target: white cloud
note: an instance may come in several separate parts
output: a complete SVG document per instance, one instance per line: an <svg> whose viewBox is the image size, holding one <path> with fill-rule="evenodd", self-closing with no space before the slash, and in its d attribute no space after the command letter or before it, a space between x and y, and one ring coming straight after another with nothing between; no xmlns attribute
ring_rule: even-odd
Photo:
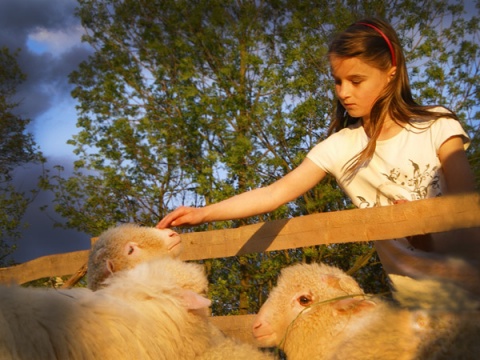
<svg viewBox="0 0 480 360"><path fill-rule="evenodd" d="M70 27L59 30L53 30L42 27L37 27L36 30L28 35L27 45L32 52L39 53L50 53L56 56L58 56L74 47L81 44L81 37L84 33L84 29L79 25Z"/></svg>
<svg viewBox="0 0 480 360"><path fill-rule="evenodd" d="M76 127L76 117L75 102L72 98L56 99L56 105L36 119L32 126L35 139L44 155L49 156L68 155L73 158L73 146L66 144L78 130Z"/></svg>

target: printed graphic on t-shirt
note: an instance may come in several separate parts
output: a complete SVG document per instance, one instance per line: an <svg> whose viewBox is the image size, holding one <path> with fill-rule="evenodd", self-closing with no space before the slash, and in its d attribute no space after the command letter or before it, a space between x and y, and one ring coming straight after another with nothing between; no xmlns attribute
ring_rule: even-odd
<svg viewBox="0 0 480 360"><path fill-rule="evenodd" d="M356 195L360 202L359 208L391 205L400 200L412 201L441 195L438 167L427 164L421 168L416 162L409 160L411 163L412 171L408 173L404 173L398 168L392 168L389 173L383 173L381 174L387 181L379 185L376 189L376 199L372 205L364 196Z"/></svg>

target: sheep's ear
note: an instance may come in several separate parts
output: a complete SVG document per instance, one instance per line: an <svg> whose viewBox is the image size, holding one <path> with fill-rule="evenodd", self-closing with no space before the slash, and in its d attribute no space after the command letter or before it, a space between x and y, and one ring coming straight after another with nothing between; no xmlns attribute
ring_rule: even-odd
<svg viewBox="0 0 480 360"><path fill-rule="evenodd" d="M139 248L138 243L129 241L124 247L123 254L126 256L138 256L141 251L140 246Z"/></svg>
<svg viewBox="0 0 480 360"><path fill-rule="evenodd" d="M321 276L321 278L324 283L329 287L336 289L342 290L348 293L352 293L350 292L355 291L360 288L359 287L358 283L352 278L348 277L339 277L335 275L325 274Z"/></svg>
<svg viewBox="0 0 480 360"><path fill-rule="evenodd" d="M320 280L330 287L337 288L339 287L339 278L333 275L327 274L322 274L320 278Z"/></svg>
<svg viewBox="0 0 480 360"><path fill-rule="evenodd" d="M114 262L109 259L107 259L105 265L104 275L108 276L109 275L114 273L115 271Z"/></svg>
<svg viewBox="0 0 480 360"><path fill-rule="evenodd" d="M211 304L211 300L210 300L191 290L182 290L181 295L182 298L184 302L184 306L189 310L195 310L204 308L208 308Z"/></svg>
<svg viewBox="0 0 480 360"><path fill-rule="evenodd" d="M353 278L347 277L341 277L343 278L339 279L339 285L341 289L349 293L351 293L355 291L360 288L358 284Z"/></svg>
<svg viewBox="0 0 480 360"><path fill-rule="evenodd" d="M367 311L375 307L377 304L372 301L366 300L359 298L347 298L349 299L344 299L334 302L333 306L339 314L355 314L360 312Z"/></svg>

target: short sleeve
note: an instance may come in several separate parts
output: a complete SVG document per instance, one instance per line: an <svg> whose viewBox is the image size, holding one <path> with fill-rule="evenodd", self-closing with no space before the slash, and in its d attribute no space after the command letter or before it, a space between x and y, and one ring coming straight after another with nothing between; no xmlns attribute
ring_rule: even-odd
<svg viewBox="0 0 480 360"><path fill-rule="evenodd" d="M357 124L357 125L346 128L331 135L311 149L307 156L312 161L323 170L337 178L337 179L341 177L344 171L344 165L350 161L355 156L366 146L368 139L362 127Z"/></svg>
<svg viewBox="0 0 480 360"><path fill-rule="evenodd" d="M469 146L471 142L469 137L463 128L460 122L454 119L446 118L440 118L432 123L432 133L434 137L434 142L437 153L443 143L452 137L456 136L460 136L462 138L465 151Z"/></svg>
<svg viewBox="0 0 480 360"><path fill-rule="evenodd" d="M307 157L319 167L327 173L331 173L331 157L328 155L329 151L329 142L330 138L329 137L315 146L308 152Z"/></svg>

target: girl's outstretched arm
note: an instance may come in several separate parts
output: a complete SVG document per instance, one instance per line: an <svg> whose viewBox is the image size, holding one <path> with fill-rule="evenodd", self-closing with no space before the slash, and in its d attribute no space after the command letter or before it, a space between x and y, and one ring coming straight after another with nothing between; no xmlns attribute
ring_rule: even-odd
<svg viewBox="0 0 480 360"><path fill-rule="evenodd" d="M271 211L288 202L295 199L303 194L314 186L326 176L326 172L320 168L307 158L295 169L282 178L268 186L245 192L215 204L199 208L181 206L165 216L157 225L158 228L165 228L173 226L190 225L195 225L207 222L236 219L262 214Z"/></svg>

